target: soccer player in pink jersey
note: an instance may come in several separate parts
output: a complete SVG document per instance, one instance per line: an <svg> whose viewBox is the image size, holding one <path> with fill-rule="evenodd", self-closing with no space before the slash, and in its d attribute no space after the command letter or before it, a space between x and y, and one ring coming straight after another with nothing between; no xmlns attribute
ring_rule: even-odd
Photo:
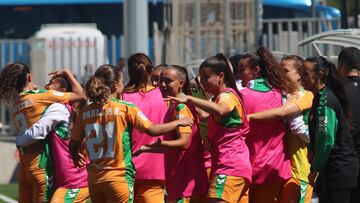
<svg viewBox="0 0 360 203"><path fill-rule="evenodd" d="M165 172L167 197L168 203L187 202L206 202L206 195L208 186L208 182L204 162L204 153L199 132L199 123L195 107L190 104L183 104L176 102L171 102L165 117L166 122L180 119L185 117L190 118L194 121L193 127L180 127L174 131L164 135L164 140L159 139L155 142L148 145L143 146L138 153L143 152L147 152L163 150L165 159ZM160 73L160 86L163 97L183 95L184 94L191 94L189 81L187 72L185 68L177 65L171 65Z"/></svg>
<svg viewBox="0 0 360 203"><path fill-rule="evenodd" d="M131 56L128 60L128 69L130 80L128 84L125 87L123 94L123 100L135 104L154 124L163 123L164 117L167 110L167 104L163 99L160 90L151 84L150 77L153 67L152 63L149 57L142 53L138 53ZM164 189L165 185L164 164L164 153L147 153L139 157L133 157L133 162L136 169L136 173L134 185L134 203L159 203L164 202ZM142 145L154 142L158 139L136 129L137 128L132 128L132 150L135 151ZM161 135L159 139L163 139Z"/></svg>
<svg viewBox="0 0 360 203"><path fill-rule="evenodd" d="M301 79L300 75L302 71L304 59L295 55L289 55L282 58L281 65L288 70L287 74L298 88L296 92L287 95L285 103L280 107L249 115L248 116L250 120L279 119L284 119L289 130L286 136L286 140L287 150L290 156L290 163L292 171L292 178L287 181L284 187L280 202L282 203L295 202L310 203L312 195L312 185L309 184L310 164L308 159L309 155L308 149L308 145L310 141L308 125L308 117L312 103L314 97L312 93L304 89L301 84Z"/></svg>
<svg viewBox="0 0 360 203"><path fill-rule="evenodd" d="M270 121L258 121L250 122L250 131L247 137L246 142L250 152L250 158L252 166L252 173L253 182L250 191L250 198L252 202L258 203L277 202L281 196L282 188L285 183L291 176L290 159L285 147L285 139L286 129L284 123L280 120L274 120ZM239 69L243 85L247 84L247 88L241 90L244 101L246 113L250 114L282 106L282 92L289 93L296 91L296 87L287 75L287 70L278 63L272 55L266 48L262 47L255 52L251 52L243 55L240 60L239 65Z"/></svg>
<svg viewBox="0 0 360 203"><path fill-rule="evenodd" d="M248 132L248 125L240 94L236 87L235 80L228 59L222 54L207 58L200 66L199 72L200 74L200 81L203 86L205 91L213 95L212 101L205 100L186 95L170 98L179 102L192 104L210 114L208 124L208 137L211 148L211 160L212 158L210 185L208 193L208 202L248 202L248 192L252 174L248 148L245 143L245 138Z"/></svg>

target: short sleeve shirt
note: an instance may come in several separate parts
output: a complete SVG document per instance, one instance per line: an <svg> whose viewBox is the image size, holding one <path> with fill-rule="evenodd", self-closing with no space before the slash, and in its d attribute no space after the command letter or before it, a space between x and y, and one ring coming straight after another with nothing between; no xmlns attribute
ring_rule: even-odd
<svg viewBox="0 0 360 203"><path fill-rule="evenodd" d="M92 167L89 171L89 184L111 180L122 179L133 180L135 173L135 169L132 162L131 135L133 126L142 132L150 127L152 123L134 104L114 99L108 99L104 104L94 103L87 106L81 111L77 117L77 121L72 134L72 139L74 140L81 141L85 136L86 142L86 147L88 152ZM107 173L99 172L105 170L113 170ZM90 173L91 169L94 169L93 173Z"/></svg>
<svg viewBox="0 0 360 203"><path fill-rule="evenodd" d="M28 128L32 127L33 124L39 120L41 116L51 104L56 103L65 103L69 101L69 93L65 93L52 90L49 91L45 90L34 90L32 91L28 91L20 93L20 98L14 103L13 108L13 120L18 132L23 132Z"/></svg>

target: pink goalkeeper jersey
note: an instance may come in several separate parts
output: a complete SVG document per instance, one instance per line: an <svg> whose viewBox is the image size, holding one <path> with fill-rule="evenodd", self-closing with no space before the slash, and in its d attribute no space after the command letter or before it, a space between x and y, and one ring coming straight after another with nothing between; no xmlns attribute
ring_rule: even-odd
<svg viewBox="0 0 360 203"><path fill-rule="evenodd" d="M56 188L60 187L70 189L80 188L88 186L87 177L87 172L86 167L79 168L75 166L71 157L69 150L69 146L70 138L68 135L68 125L64 125L61 123L55 127L55 129L50 132L48 136L49 136L51 140L52 156L54 163L54 170L55 186ZM72 113L72 108L68 105L66 105L67 109Z"/></svg>
<svg viewBox="0 0 360 203"><path fill-rule="evenodd" d="M253 183L256 184L270 183L273 181L284 180L290 178L291 176L290 160L285 148L285 136L286 130L282 120L274 120L270 121L250 121L250 131L247 137L246 142L249 148L250 154L250 159L253 171ZM248 88L241 90L244 102L246 113L250 114L282 106L282 95L280 90L270 87L264 78L260 78L249 82Z"/></svg>
<svg viewBox="0 0 360 203"><path fill-rule="evenodd" d="M123 100L125 101L134 103L146 116L154 124L164 123L163 122L167 109L167 106L163 99L162 95L159 89L151 86L147 86L144 91L140 91L132 93L123 93ZM133 162L135 166L136 172L135 180L165 180L164 171L164 153L143 153L141 156L133 157ZM147 144L152 143L156 141L158 137L152 137L145 133L141 133L138 129L133 128L132 133L132 152L136 151L140 146ZM162 139L162 136L159 137Z"/></svg>
<svg viewBox="0 0 360 203"><path fill-rule="evenodd" d="M168 196L168 201L180 198L206 194L208 187L208 180L204 163L204 153L199 130L199 123L195 108L194 106L182 104L175 104L170 104L169 110L166 115L165 121L168 122L186 117L192 118L194 122L193 126L180 127L175 131L164 135L164 140L176 140L180 133L186 133L191 134L187 147L183 150L177 149L164 149L165 163L166 189Z"/></svg>

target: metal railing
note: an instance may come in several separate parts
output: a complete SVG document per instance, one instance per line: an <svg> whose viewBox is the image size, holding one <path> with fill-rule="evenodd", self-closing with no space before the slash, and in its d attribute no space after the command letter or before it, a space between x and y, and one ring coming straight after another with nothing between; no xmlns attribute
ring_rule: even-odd
<svg viewBox="0 0 360 203"><path fill-rule="evenodd" d="M285 53L294 54L298 54L306 57L314 54L311 48L307 46L303 47L299 47L297 43L302 40L308 37L318 33L330 30L339 29L340 27L340 18L333 19L319 18L297 18L295 19L263 19L263 27L262 42L263 46L268 47L272 51L280 51Z"/></svg>

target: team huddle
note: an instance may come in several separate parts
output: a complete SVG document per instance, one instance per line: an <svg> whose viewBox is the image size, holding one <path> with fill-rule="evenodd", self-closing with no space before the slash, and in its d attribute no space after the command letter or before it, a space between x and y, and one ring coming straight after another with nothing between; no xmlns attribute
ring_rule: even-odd
<svg viewBox="0 0 360 203"><path fill-rule="evenodd" d="M123 86L123 69L112 65L101 65L90 79L82 86L68 69L62 69L49 74L51 79L44 89L37 87L26 64L16 63L6 65L0 72L0 92L1 102L9 106L17 132L16 141L19 157L19 203L65 202L86 203L89 199L94 203L134 202L139 203L201 203L206 202L251 203L310 203L314 189L319 196L320 202L358 202L359 198L360 116L356 107L360 101L359 71L360 67L360 51L355 48L345 48L340 52L337 69L333 63L321 56L304 59L295 55L284 56L279 63L266 48L262 47L255 51L228 58L222 54L211 56L200 64L198 76L190 81L187 69L181 66L164 64L154 67L149 57L141 53L134 54L128 60L129 83Z"/></svg>

